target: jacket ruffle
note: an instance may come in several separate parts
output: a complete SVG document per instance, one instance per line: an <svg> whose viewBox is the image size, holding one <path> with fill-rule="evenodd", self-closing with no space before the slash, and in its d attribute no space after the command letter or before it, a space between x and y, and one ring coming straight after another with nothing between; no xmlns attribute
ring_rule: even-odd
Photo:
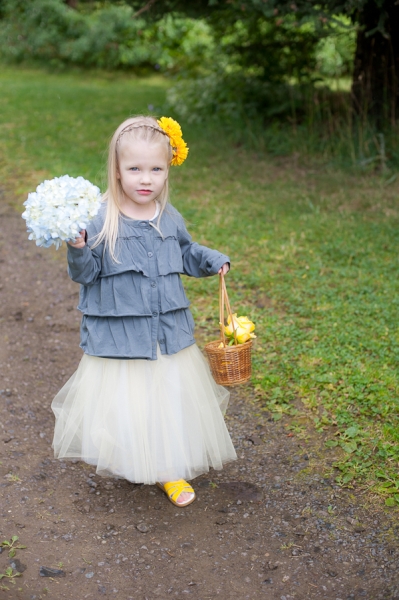
<svg viewBox="0 0 399 600"><path fill-rule="evenodd" d="M118 262L114 261L107 251L102 257L102 267L99 277L104 278L122 274L129 271L134 271L147 277L151 276L149 269L148 260L150 256L155 255L155 259L157 264L158 275L163 276L175 273L184 273L183 264L179 242L176 236L170 236L162 238L157 232L154 241L154 251L149 252L145 242L145 237L140 235L140 231L132 231L130 236L122 237L118 237L116 247L116 254ZM94 251L98 254L97 247Z"/></svg>
<svg viewBox="0 0 399 600"><path fill-rule="evenodd" d="M101 317L144 316L152 316L154 309L154 294L159 295L159 312L163 314L175 310L188 308L190 303L186 295L179 275L174 273L154 279L143 277L140 273L133 271L120 273L117 277L103 277L98 279L94 285L81 287L78 309L85 315Z"/></svg>
<svg viewBox="0 0 399 600"><path fill-rule="evenodd" d="M83 315L81 326L81 341L80 346L86 354L108 358L127 359L153 359L152 328L152 318L140 318L134 317L102 318L100 323L97 317ZM159 344L162 354L174 354L195 343L194 332L194 322L189 309L170 312L160 318L160 330L169 332L159 339L155 340L155 344Z"/></svg>

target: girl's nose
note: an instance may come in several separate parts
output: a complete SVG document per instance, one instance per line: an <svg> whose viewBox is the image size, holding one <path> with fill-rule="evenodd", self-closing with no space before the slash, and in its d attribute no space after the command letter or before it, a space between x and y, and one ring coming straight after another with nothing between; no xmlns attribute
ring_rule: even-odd
<svg viewBox="0 0 399 600"><path fill-rule="evenodd" d="M149 183L151 182L151 178L150 173L144 172L144 170L141 174L141 183Z"/></svg>

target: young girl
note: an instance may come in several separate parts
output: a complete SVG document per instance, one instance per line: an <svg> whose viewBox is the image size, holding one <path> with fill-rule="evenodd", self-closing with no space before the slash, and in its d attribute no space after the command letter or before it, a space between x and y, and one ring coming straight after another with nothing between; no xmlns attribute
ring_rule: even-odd
<svg viewBox="0 0 399 600"><path fill-rule="evenodd" d="M188 152L179 125L172 119L139 116L126 120L116 130L110 143L108 165L108 186L100 212L68 247L69 277L81 284L79 308L82 313L81 344L84 354L77 370L53 400L52 406L56 419L53 445L56 457L82 460L97 467L97 474L124 478L135 483L157 484L176 506L186 506L195 500L195 493L188 481L237 457L223 418L229 394L223 387L216 385L193 336L194 324L179 274L201 277L228 272L229 258L215 250L193 243L180 214L168 202L169 165L181 165Z"/></svg>

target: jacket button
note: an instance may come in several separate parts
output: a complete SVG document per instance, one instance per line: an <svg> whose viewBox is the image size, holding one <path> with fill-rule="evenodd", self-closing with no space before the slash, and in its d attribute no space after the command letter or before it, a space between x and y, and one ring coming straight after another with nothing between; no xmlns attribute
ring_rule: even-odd
<svg viewBox="0 0 399 600"><path fill-rule="evenodd" d="M154 311L153 313L153 317L157 317L158 316L158 312Z"/></svg>
<svg viewBox="0 0 399 600"><path fill-rule="evenodd" d="M153 253L152 252L148 252L148 257L150 257L150 259L153 255Z"/></svg>
<svg viewBox="0 0 399 600"><path fill-rule="evenodd" d="M156 283L154 282L152 282L151 285L152 288L155 288L156 287Z"/></svg>

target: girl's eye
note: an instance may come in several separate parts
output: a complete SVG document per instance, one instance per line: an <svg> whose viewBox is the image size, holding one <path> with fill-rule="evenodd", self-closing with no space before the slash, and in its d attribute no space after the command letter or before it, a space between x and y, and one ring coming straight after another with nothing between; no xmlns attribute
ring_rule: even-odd
<svg viewBox="0 0 399 600"><path fill-rule="evenodd" d="M138 171L139 170L138 167L131 167L130 170L133 171Z"/></svg>
<svg viewBox="0 0 399 600"><path fill-rule="evenodd" d="M154 169L152 170L157 171L161 171L162 169L158 167L154 167Z"/></svg>

